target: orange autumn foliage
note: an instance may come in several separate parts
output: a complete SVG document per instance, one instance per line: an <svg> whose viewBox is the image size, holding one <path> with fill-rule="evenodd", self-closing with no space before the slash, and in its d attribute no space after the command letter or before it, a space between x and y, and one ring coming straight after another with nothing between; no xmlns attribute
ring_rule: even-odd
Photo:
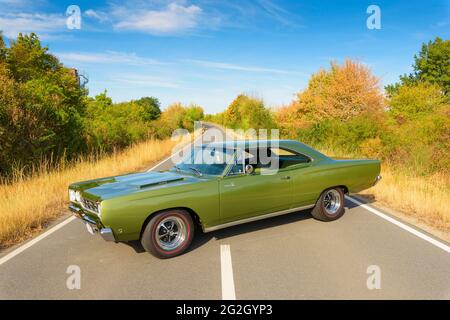
<svg viewBox="0 0 450 320"><path fill-rule="evenodd" d="M307 127L312 123L316 123L325 119L337 119L345 121L366 112L378 112L383 109L384 99L379 83L379 79L373 75L370 69L361 63L348 59L341 66L333 62L329 70L321 69L317 73L313 74L306 89L298 93L296 98L291 104L280 109L277 114L277 122L282 125L282 129L290 131Z"/></svg>

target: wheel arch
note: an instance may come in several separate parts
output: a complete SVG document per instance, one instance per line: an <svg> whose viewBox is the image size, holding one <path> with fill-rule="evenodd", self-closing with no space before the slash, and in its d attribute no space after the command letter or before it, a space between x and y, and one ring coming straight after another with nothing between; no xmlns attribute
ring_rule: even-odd
<svg viewBox="0 0 450 320"><path fill-rule="evenodd" d="M144 221L141 227L139 238L140 240L141 238L144 230L149 221L157 214L163 212L173 210L181 210L185 211L189 213L195 226L202 228L201 220L197 213L192 209L187 207L170 207L172 208L167 208L163 209L150 213L146 219Z"/></svg>
<svg viewBox="0 0 450 320"><path fill-rule="evenodd" d="M326 190L332 189L335 188L339 188L343 190L344 194L344 195L349 193L349 190L347 186L345 185L334 185L336 186L331 186L323 190L322 193Z"/></svg>
<svg viewBox="0 0 450 320"><path fill-rule="evenodd" d="M318 201L319 200L321 195L327 190L331 189L338 188L342 189L344 193L344 196L349 194L349 190L347 186L342 184L338 185L336 185L327 187L321 191L319 196L316 201Z"/></svg>

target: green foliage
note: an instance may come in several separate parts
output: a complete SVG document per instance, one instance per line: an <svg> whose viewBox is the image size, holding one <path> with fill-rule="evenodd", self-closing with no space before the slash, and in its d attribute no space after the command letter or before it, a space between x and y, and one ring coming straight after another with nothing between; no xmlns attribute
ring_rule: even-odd
<svg viewBox="0 0 450 320"><path fill-rule="evenodd" d="M194 121L201 121L204 117L204 113L203 109L199 106L195 105L191 105L187 107L183 106L181 103L174 103L167 107L165 111L161 113L161 117L155 122L155 133L156 137L161 138L170 137L175 129L183 128L191 131L194 127Z"/></svg>
<svg viewBox="0 0 450 320"><path fill-rule="evenodd" d="M194 129L194 122L202 120L204 117L204 113L203 109L199 106L195 105L191 105L186 108L183 121L182 124L183 128L185 128L191 131Z"/></svg>
<svg viewBox="0 0 450 320"><path fill-rule="evenodd" d="M5 175L15 166L24 168L30 167L44 158L56 160L61 157L70 157L85 150L85 143L83 139L84 128L82 119L85 109L84 97L86 92L78 86L77 79L73 77L69 69L63 67L54 56L47 53L47 48L42 47L36 35L32 34L28 36L19 35L18 39L7 48L1 43L0 48L4 54L4 58L0 63L0 156L1 174Z"/></svg>
<svg viewBox="0 0 450 320"><path fill-rule="evenodd" d="M331 149L343 154L350 154L378 158L398 166L408 167L421 174L428 174L439 171L448 172L450 168L450 156L448 152L450 148L450 109L446 107L434 112L422 113L412 119L405 119L401 124L388 113L381 115L361 115L354 118L350 121L332 120L328 119L299 130L291 136L319 149Z"/></svg>
<svg viewBox="0 0 450 320"><path fill-rule="evenodd" d="M134 102L142 107L143 107L144 112L143 117L146 121L150 121L155 120L159 118L161 114L160 105L160 103L158 99L154 97L143 97L139 99L134 101Z"/></svg>
<svg viewBox="0 0 450 320"><path fill-rule="evenodd" d="M423 44L420 53L414 56L415 61L413 65L414 72L408 75L404 75L400 77L400 83L386 86L386 91L390 97L391 96L398 92L399 88L403 85L410 86L419 82L426 82L438 85L450 100L450 40L444 40L438 37L433 41L429 41L428 44Z"/></svg>
<svg viewBox="0 0 450 320"><path fill-rule="evenodd" d="M383 127L379 125L382 115L364 114L347 121L343 121L336 119L326 119L320 122L313 124L309 127L298 130L296 134L298 138L308 144L329 148L337 148L348 153L356 153L360 152L360 146L363 141L376 138L383 134Z"/></svg>
<svg viewBox="0 0 450 320"><path fill-rule="evenodd" d="M48 53L48 47L42 47L37 35L33 33L29 35L23 35L19 33L17 40L11 42L11 45L7 52L6 59L14 79L19 82L25 82L29 80L42 77L49 73L55 72L62 67L57 58Z"/></svg>
<svg viewBox="0 0 450 320"><path fill-rule="evenodd" d="M262 100L241 94L233 101L223 115L223 124L228 127L235 129L240 129L245 130L252 128L256 130L261 129L268 129L277 128L270 111L270 110L266 108Z"/></svg>
<svg viewBox="0 0 450 320"><path fill-rule="evenodd" d="M93 99L89 99L86 115L87 139L89 147L93 150L111 151L115 149L119 149L129 145L148 136L150 130L150 125L147 119L146 108L144 104L133 101L126 103L113 104L111 99L104 92L98 95Z"/></svg>
<svg viewBox="0 0 450 320"><path fill-rule="evenodd" d="M6 55L7 49L5 44L3 38L2 32L0 30L0 63L4 63L6 59Z"/></svg>
<svg viewBox="0 0 450 320"><path fill-rule="evenodd" d="M443 89L446 94L450 94L450 40L443 40L438 37L433 41L431 41L427 44L423 44L419 55L414 56L415 62L414 66L415 76L418 80L437 84Z"/></svg>
<svg viewBox="0 0 450 320"><path fill-rule="evenodd" d="M392 95L389 105L391 115L399 121L403 121L405 119L412 119L420 117L426 113L431 113L445 107L446 103L446 99L438 85L434 84L435 85L419 82L417 84L403 85L399 87L396 93Z"/></svg>

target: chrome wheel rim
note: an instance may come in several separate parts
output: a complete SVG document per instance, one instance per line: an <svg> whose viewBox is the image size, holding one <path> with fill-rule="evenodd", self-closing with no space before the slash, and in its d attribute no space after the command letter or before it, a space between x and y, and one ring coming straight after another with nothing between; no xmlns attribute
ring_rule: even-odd
<svg viewBox="0 0 450 320"><path fill-rule="evenodd" d="M341 206L341 198L340 194L337 190L333 189L327 191L323 199L323 206L328 215L335 215L338 211Z"/></svg>
<svg viewBox="0 0 450 320"><path fill-rule="evenodd" d="M184 221L180 217L170 216L162 220L158 225L156 229L156 240L160 248L166 251L170 251L175 249L179 247L184 241L186 239L187 231Z"/></svg>

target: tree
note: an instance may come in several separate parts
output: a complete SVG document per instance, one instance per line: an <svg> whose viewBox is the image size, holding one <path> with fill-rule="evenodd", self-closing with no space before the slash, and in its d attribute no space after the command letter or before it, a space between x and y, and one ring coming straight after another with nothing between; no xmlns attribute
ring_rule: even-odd
<svg viewBox="0 0 450 320"><path fill-rule="evenodd" d="M1 30L0 32L0 63L4 63L6 59L6 55L7 49L5 43L3 39L3 35Z"/></svg>
<svg viewBox="0 0 450 320"><path fill-rule="evenodd" d="M233 101L225 112L223 117L224 125L233 128L246 130L251 128L256 130L261 129L271 129L277 127L272 117L270 110L265 107L264 102L260 99L241 94Z"/></svg>
<svg viewBox="0 0 450 320"><path fill-rule="evenodd" d="M179 128L183 128L183 121L186 113L186 109L181 103L177 102L170 105L162 112L160 118L155 121L156 135L159 138L164 138L172 136L173 131Z"/></svg>
<svg viewBox="0 0 450 320"><path fill-rule="evenodd" d="M383 110L384 100L382 93L379 86L379 80L371 73L370 69L358 62L347 60L341 66L333 62L329 70L323 69L312 75L309 81L306 89L297 94L297 98L288 106L281 109L278 113L277 117L280 124L286 131L307 127L315 123L328 119L347 121L360 114L379 112Z"/></svg>
<svg viewBox="0 0 450 320"><path fill-rule="evenodd" d="M8 51L6 59L13 76L16 81L21 82L25 82L32 79L39 78L50 72L57 72L57 70L63 68L56 57L48 53L48 47L42 47L41 43L37 35L33 33L26 35L19 33L17 40L11 42L11 45Z"/></svg>
<svg viewBox="0 0 450 320"><path fill-rule="evenodd" d="M203 119L204 117L204 113L203 108L197 105L191 105L186 108L184 117L183 122L183 127L189 130L193 130L195 121L199 121Z"/></svg>
<svg viewBox="0 0 450 320"><path fill-rule="evenodd" d="M412 119L437 111L448 105L440 87L436 84L430 84L426 82L419 82L416 84L403 85L399 87L397 92L391 97L389 105L390 107L390 112L398 121L402 122L403 120Z"/></svg>
<svg viewBox="0 0 450 320"><path fill-rule="evenodd" d="M150 130L147 121L144 117L144 107L135 101L126 102L114 104L105 91L94 98L89 99L86 117L86 132L88 144L91 150L113 151L116 148L122 148L127 146L136 141L141 140L147 136Z"/></svg>
<svg viewBox="0 0 450 320"><path fill-rule="evenodd" d="M144 111L144 115L143 116L147 121L151 121L155 120L159 118L161 114L160 105L160 103L158 99L154 97L143 97L139 99L134 101L134 102L143 107Z"/></svg>
<svg viewBox="0 0 450 320"><path fill-rule="evenodd" d="M68 69L63 67L55 57L47 53L47 48L42 47L36 35L32 34L28 36L19 35L17 41L13 41L10 48L5 48L3 42L0 47L5 54L5 60L0 63L1 74L0 115L0 135L2 171L7 173L15 165L23 169L39 162L44 158L57 160L63 157L69 158L83 151L85 147L83 119L85 108L85 90L80 88L76 78L70 73Z"/></svg>
<svg viewBox="0 0 450 320"><path fill-rule="evenodd" d="M389 95L390 96L394 95L402 85L411 85L420 82L428 82L432 84L436 84L440 86L446 95L450 98L450 40L443 40L438 37L433 41L429 41L428 44L423 44L420 53L414 56L415 61L413 65L414 72L408 75L404 75L400 77L400 82L395 84L386 86L386 90Z"/></svg>

